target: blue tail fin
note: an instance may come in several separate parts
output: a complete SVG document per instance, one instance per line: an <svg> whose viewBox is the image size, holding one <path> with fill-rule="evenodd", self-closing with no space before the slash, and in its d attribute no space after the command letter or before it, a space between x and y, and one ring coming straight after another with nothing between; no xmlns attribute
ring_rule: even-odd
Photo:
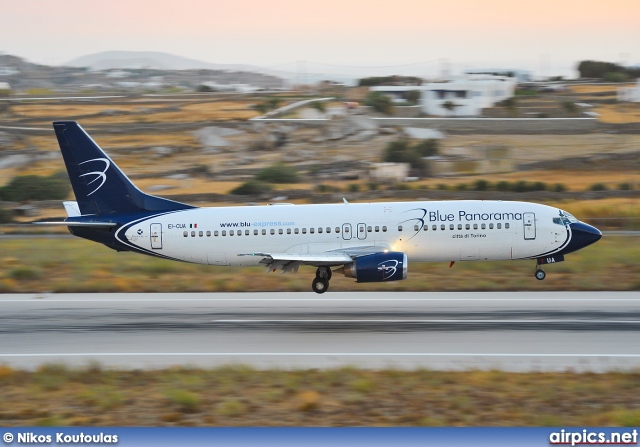
<svg viewBox="0 0 640 447"><path fill-rule="evenodd" d="M139 190L93 140L79 124L73 121L56 121L53 125L77 202L82 214L102 215L151 211L168 211L194 208L193 206L146 194Z"/></svg>

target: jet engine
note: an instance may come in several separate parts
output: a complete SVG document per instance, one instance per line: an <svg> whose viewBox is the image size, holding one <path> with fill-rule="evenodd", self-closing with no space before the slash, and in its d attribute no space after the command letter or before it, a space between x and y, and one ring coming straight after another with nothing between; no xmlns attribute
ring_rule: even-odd
<svg viewBox="0 0 640 447"><path fill-rule="evenodd" d="M345 265L336 272L342 272L347 277L354 278L358 282L380 282L402 280L407 278L408 269L407 254L400 252L389 252L385 253L378 253L355 258L353 262Z"/></svg>

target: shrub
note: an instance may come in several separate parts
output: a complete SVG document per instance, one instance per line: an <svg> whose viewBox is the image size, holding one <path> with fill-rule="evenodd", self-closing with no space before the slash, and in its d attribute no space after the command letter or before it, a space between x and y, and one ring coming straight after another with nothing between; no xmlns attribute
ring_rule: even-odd
<svg viewBox="0 0 640 447"><path fill-rule="evenodd" d="M335 186L324 184L319 184L314 188L316 192L321 193L326 193L341 192L340 188L335 187Z"/></svg>
<svg viewBox="0 0 640 447"><path fill-rule="evenodd" d="M69 194L71 189L69 179L65 171L61 171L49 176L42 176L28 175L15 177L4 187L0 189L0 200L15 202L20 202L32 200L64 200Z"/></svg>
<svg viewBox="0 0 640 447"><path fill-rule="evenodd" d="M315 101L311 103L310 106L320 112L323 113L326 111L326 105L324 101Z"/></svg>
<svg viewBox="0 0 640 447"><path fill-rule="evenodd" d="M364 101L364 104L373 108L374 111L385 114L390 115L393 111L393 107L392 100L386 95L380 92L373 91L369 92Z"/></svg>
<svg viewBox="0 0 640 447"><path fill-rule="evenodd" d="M609 189L602 183L594 183L596 184L592 184L589 188L590 191L605 191Z"/></svg>
<svg viewBox="0 0 640 447"><path fill-rule="evenodd" d="M474 181L474 184L473 189L476 191L485 191L489 189L489 182L485 180L481 179Z"/></svg>
<svg viewBox="0 0 640 447"><path fill-rule="evenodd" d="M348 187L348 192L350 192L354 193L359 192L360 188L361 187L357 184L349 184Z"/></svg>
<svg viewBox="0 0 640 447"><path fill-rule="evenodd" d="M9 223L12 221L12 212L9 210L4 209L0 208L0 224L4 224Z"/></svg>
<svg viewBox="0 0 640 447"><path fill-rule="evenodd" d="M553 190L555 192L562 192L566 191L566 186L563 184L558 183L554 185Z"/></svg>
<svg viewBox="0 0 640 447"><path fill-rule="evenodd" d="M300 180L295 169L282 163L278 163L260 171L256 177L257 180L265 182L276 183L296 183Z"/></svg>
<svg viewBox="0 0 640 447"><path fill-rule="evenodd" d="M511 185L509 182L505 181L500 181L496 183L496 189L499 191L507 191L511 190Z"/></svg>
<svg viewBox="0 0 640 447"><path fill-rule="evenodd" d="M407 139L400 139L388 143L383 153L383 162L405 163L409 163L412 169L415 169L422 172L425 167L425 163L415 146L411 146Z"/></svg>
<svg viewBox="0 0 640 447"><path fill-rule="evenodd" d="M256 180L251 180L246 182L230 191L230 194L241 195L255 195L270 191L271 187L267 184Z"/></svg>
<svg viewBox="0 0 640 447"><path fill-rule="evenodd" d="M543 191L547 190L547 185L543 182L535 182L530 186L530 190L533 191Z"/></svg>
<svg viewBox="0 0 640 447"><path fill-rule="evenodd" d="M630 183L624 182L626 183L620 183L618 186L618 190L622 190L627 191L632 189Z"/></svg>
<svg viewBox="0 0 640 447"><path fill-rule="evenodd" d="M418 154L422 157L427 157L439 154L439 141L435 139L426 139L428 140L423 140L416 144L414 147Z"/></svg>

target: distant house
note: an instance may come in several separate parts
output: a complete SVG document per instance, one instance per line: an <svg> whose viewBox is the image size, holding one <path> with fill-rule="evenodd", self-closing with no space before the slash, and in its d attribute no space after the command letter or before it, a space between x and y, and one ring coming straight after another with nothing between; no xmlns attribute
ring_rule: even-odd
<svg viewBox="0 0 640 447"><path fill-rule="evenodd" d="M379 86L371 87L370 91L378 91L391 97L396 104L403 104L407 91L420 91L420 104L422 112L429 115L442 116L479 116L483 108L491 107L498 102L512 97L515 93L516 81L514 77L486 75L468 75L441 82L433 82L417 86Z"/></svg>
<svg viewBox="0 0 640 447"><path fill-rule="evenodd" d="M0 82L0 95L6 95L10 94L11 90L11 87L9 83L5 82Z"/></svg>
<svg viewBox="0 0 640 447"><path fill-rule="evenodd" d="M618 87L618 101L633 102L640 102L640 78L639 78L636 85L632 87Z"/></svg>
<svg viewBox="0 0 640 447"><path fill-rule="evenodd" d="M485 75L502 76L511 77L516 79L518 83L525 83L533 81L532 75L530 71L514 69L467 69L464 74L471 75Z"/></svg>
<svg viewBox="0 0 640 447"><path fill-rule="evenodd" d="M0 67L0 76L13 76L19 74L20 74L20 72L17 68L11 67Z"/></svg>
<svg viewBox="0 0 640 447"><path fill-rule="evenodd" d="M410 171L410 163L398 163L384 162L382 163L372 163L369 170L369 178L374 181L398 183L406 180Z"/></svg>

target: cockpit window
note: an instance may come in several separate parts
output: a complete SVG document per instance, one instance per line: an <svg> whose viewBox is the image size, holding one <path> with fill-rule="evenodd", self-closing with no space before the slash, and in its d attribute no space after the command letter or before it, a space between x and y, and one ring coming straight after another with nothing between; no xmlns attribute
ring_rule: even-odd
<svg viewBox="0 0 640 447"><path fill-rule="evenodd" d="M560 217L553 218L553 222L554 224L563 225L568 225L572 223L578 222L578 221L574 216L569 213L565 211L560 210Z"/></svg>

